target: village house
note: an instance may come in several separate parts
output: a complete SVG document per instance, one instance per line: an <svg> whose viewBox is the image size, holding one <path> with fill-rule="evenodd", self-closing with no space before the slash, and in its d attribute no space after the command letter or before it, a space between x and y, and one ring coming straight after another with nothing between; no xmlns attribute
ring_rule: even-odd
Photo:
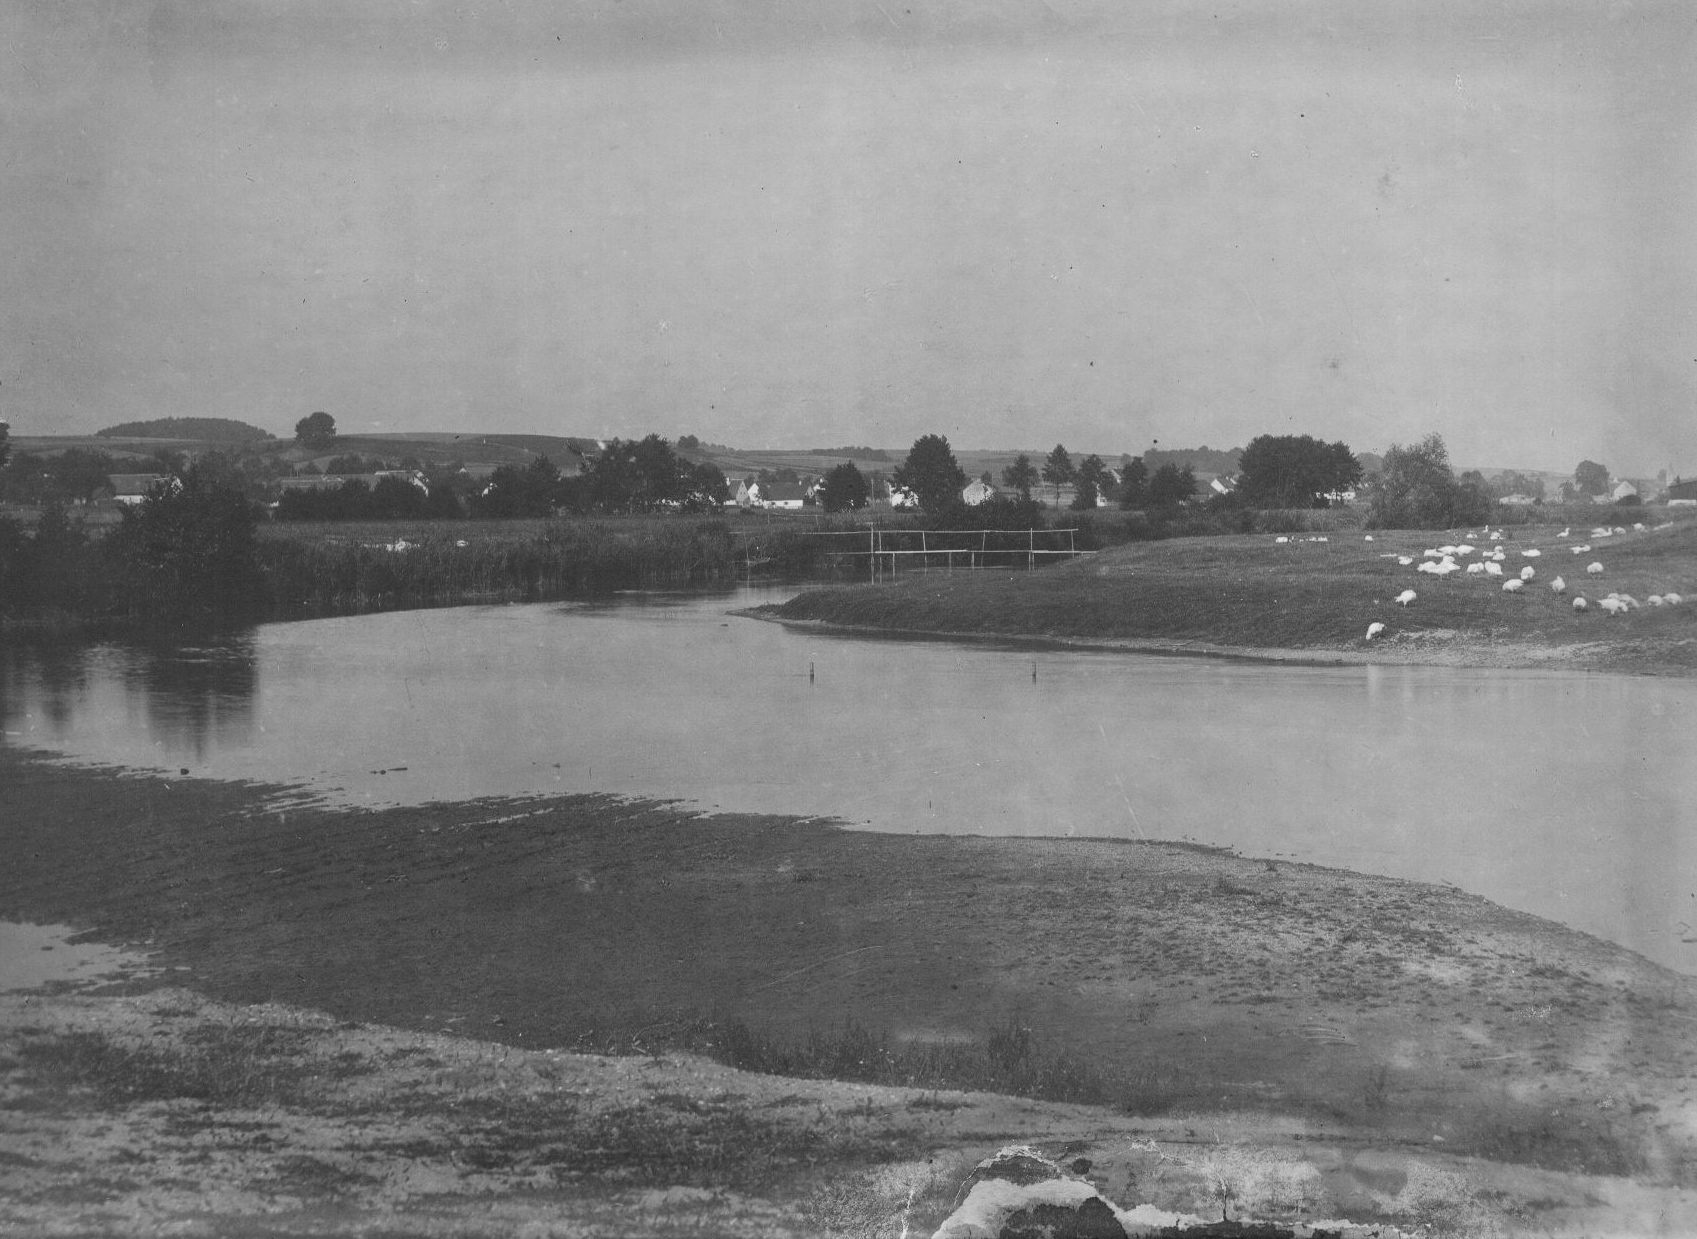
<svg viewBox="0 0 1697 1239"><path fill-rule="evenodd" d="M998 493L995 487L987 483L982 479L975 479L964 488L961 493L962 500L969 506L977 506L995 497Z"/></svg>
<svg viewBox="0 0 1697 1239"><path fill-rule="evenodd" d="M750 488L751 494L758 488L758 501L761 507L771 510L800 510L805 506L806 492L799 483L781 482L754 483Z"/></svg>
<svg viewBox="0 0 1697 1239"><path fill-rule="evenodd" d="M141 504L156 487L164 485L174 493L181 489L181 483L174 476L161 474L110 474L108 478L114 501L125 506L135 506Z"/></svg>

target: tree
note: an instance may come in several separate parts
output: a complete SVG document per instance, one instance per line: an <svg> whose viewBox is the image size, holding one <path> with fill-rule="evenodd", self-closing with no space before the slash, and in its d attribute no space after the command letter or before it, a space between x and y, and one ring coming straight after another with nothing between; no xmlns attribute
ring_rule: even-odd
<svg viewBox="0 0 1697 1239"><path fill-rule="evenodd" d="M1099 506L1099 497L1110 481L1110 473L1098 455L1092 454L1079 464L1075 472L1077 492L1071 506L1075 510L1091 510Z"/></svg>
<svg viewBox="0 0 1697 1239"><path fill-rule="evenodd" d="M1059 442L1047 457L1041 473L1042 480L1055 486L1055 501L1058 506L1060 486L1074 481L1076 473L1068 452Z"/></svg>
<svg viewBox="0 0 1697 1239"><path fill-rule="evenodd" d="M1576 489L1582 494L1590 496L1599 496L1608 492L1610 488L1610 475L1608 469L1602 464L1588 460L1582 460L1574 471L1574 481Z"/></svg>
<svg viewBox="0 0 1697 1239"><path fill-rule="evenodd" d="M1194 496L1197 484L1192 466L1187 463L1182 468L1168 461L1157 468L1148 484L1148 499L1151 505L1158 507L1175 507Z"/></svg>
<svg viewBox="0 0 1697 1239"><path fill-rule="evenodd" d="M943 510L959 499L959 493L967 480L966 475L957 462L945 436L930 433L916 440L903 464L893 472L894 485L912 490L918 498L922 508L933 513Z"/></svg>
<svg viewBox="0 0 1697 1239"><path fill-rule="evenodd" d="M326 450L333 445L337 432L334 418L326 412L318 411L296 422L295 433L296 442L307 449L317 451Z"/></svg>
<svg viewBox="0 0 1697 1239"><path fill-rule="evenodd" d="M1132 509L1141 507L1146 499L1148 472L1145 462L1140 458L1127 458L1122 465L1122 481L1119 501L1122 509Z"/></svg>
<svg viewBox="0 0 1697 1239"><path fill-rule="evenodd" d="M133 612L161 614L201 611L232 617L251 611L262 585L258 563L255 512L239 492L214 483L191 466L178 489L158 489L137 507L124 510L122 524L103 542L103 549L113 557L123 597Z"/></svg>
<svg viewBox="0 0 1697 1239"><path fill-rule="evenodd" d="M1018 493L1022 499L1029 500L1032 487L1040 480L1038 472L1028 456L1021 453L1013 463L1003 469L1001 477L1004 485Z"/></svg>
<svg viewBox="0 0 1697 1239"><path fill-rule="evenodd" d="M1323 508L1327 494L1348 490L1362 479L1362 467L1343 441L1328 444L1307 435L1263 435L1251 440L1239 457L1238 491L1249 505L1265 508Z"/></svg>
<svg viewBox="0 0 1697 1239"><path fill-rule="evenodd" d="M866 478L852 462L844 462L832 468L824 477L820 495L822 507L828 513L860 509L867 505L870 495L870 489Z"/></svg>
<svg viewBox="0 0 1697 1239"><path fill-rule="evenodd" d="M1434 432L1416 444L1405 446L1393 444L1385 453L1382 470L1375 481L1370 502L1368 523L1370 527L1439 529L1481 523L1489 518L1492 506L1489 494L1475 483L1459 481L1453 474L1444 441Z"/></svg>

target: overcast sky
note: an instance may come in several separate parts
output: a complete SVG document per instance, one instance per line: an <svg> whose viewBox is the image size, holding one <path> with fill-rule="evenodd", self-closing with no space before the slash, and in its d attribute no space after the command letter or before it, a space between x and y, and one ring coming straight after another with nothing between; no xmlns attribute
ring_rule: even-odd
<svg viewBox="0 0 1697 1239"><path fill-rule="evenodd" d="M935 430L957 445L1139 452L1150 445L1233 447L1260 433L1309 433L1369 451L1439 430L1459 463L1569 470L1584 456L1622 472L1697 471L1697 8L1688 1L1543 3L1490 0L774 0L331 0L14 0L0 7L0 411L20 434L76 433L157 415L238 417L285 435L306 412L329 410L342 430L459 429L704 438L744 446L902 445Z"/></svg>

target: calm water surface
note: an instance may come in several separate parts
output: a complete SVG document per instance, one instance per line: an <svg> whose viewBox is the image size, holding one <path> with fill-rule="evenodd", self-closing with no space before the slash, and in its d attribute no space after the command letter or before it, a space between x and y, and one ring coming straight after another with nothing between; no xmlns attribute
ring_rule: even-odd
<svg viewBox="0 0 1697 1239"><path fill-rule="evenodd" d="M598 602L423 611L263 626L242 638L188 650L109 646L55 653L0 651L0 717L7 742L90 760L204 776L302 783L336 803L402 803L523 793L597 791L684 799L707 808L830 816L878 830L1180 839L1457 886L1617 941L1687 972L1697 972L1697 742L1697 682L1654 678L1421 668L1317 668L831 637L728 616L728 609L783 595L745 591L735 596L634 595Z"/></svg>

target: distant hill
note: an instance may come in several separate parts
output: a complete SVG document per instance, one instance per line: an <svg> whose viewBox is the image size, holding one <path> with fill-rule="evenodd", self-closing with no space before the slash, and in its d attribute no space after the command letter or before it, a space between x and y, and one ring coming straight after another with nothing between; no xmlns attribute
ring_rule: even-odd
<svg viewBox="0 0 1697 1239"><path fill-rule="evenodd" d="M124 423L96 431L95 436L101 438L148 438L236 443L270 440L275 437L270 432L234 419L189 417L185 418L168 417L153 420Z"/></svg>

